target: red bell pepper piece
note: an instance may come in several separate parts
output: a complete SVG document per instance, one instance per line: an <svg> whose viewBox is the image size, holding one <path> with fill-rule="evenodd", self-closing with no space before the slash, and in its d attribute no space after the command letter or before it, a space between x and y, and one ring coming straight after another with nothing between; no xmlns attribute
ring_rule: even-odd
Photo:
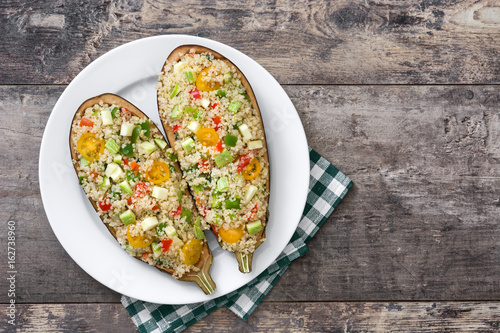
<svg viewBox="0 0 500 333"><path fill-rule="evenodd" d="M196 100L200 98L201 96L201 95L198 89L196 88L192 89L189 93L193 96L191 97Z"/></svg>
<svg viewBox="0 0 500 333"><path fill-rule="evenodd" d="M182 207L180 203L177 210L172 212L173 215L175 216L180 215L182 211Z"/></svg>
<svg viewBox="0 0 500 333"><path fill-rule="evenodd" d="M91 127L93 127L93 123L90 119L86 118L82 118L80 122L80 127L86 126Z"/></svg>
<svg viewBox="0 0 500 333"><path fill-rule="evenodd" d="M167 252L172 244L173 242L173 240L171 239L166 239L161 241L161 251L163 252Z"/></svg>
<svg viewBox="0 0 500 333"><path fill-rule="evenodd" d="M252 159L252 157L247 154L243 155L239 158L238 168L237 166L237 172L239 173L247 167L249 163Z"/></svg>
<svg viewBox="0 0 500 333"><path fill-rule="evenodd" d="M107 211L112 209L112 205L109 200L110 199L104 198L98 203L100 209L103 211Z"/></svg>

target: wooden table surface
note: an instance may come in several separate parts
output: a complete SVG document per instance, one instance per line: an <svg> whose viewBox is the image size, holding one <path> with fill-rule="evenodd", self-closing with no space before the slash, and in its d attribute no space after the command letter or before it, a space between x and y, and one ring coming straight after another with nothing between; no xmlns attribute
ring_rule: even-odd
<svg viewBox="0 0 500 333"><path fill-rule="evenodd" d="M291 98L304 125L309 144L351 178L356 185L310 243L310 252L295 261L246 323L223 307L185 331L249 332L472 331L500 331L500 4L499 0L460 1L451 0L297 1L208 1L202 5L194 1L14 1L4 0L0 5L0 214L3 263L7 255L7 221L16 221L16 321L19 331L47 331L136 332L136 328L119 301L120 296L86 274L66 253L51 230L41 202L38 174L38 156L44 128L53 106L71 80L95 58L124 43L150 36L166 34L188 34L206 37L239 49L265 67L279 82ZM5 267L0 284L0 304L7 309L9 287ZM2 316L0 330L12 328Z"/></svg>

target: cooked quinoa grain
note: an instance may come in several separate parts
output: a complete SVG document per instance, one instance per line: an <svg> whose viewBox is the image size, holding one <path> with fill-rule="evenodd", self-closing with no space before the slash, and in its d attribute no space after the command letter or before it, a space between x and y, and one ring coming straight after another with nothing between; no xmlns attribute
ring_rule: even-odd
<svg viewBox="0 0 500 333"><path fill-rule="evenodd" d="M148 120L137 116L119 105L110 105L101 101L85 110L84 114L76 118L72 125L71 143L77 152L78 160L72 161L76 166L81 185L87 196L97 204L97 213L108 227L112 229L119 243L130 254L150 264L171 270L174 277L179 278L188 272L198 270L194 265L200 258L186 258L191 246L202 246L205 241L202 230L209 228L204 219L199 216L191 196L186 193L187 184L176 168L174 150L168 147L158 129ZM186 243L197 237L203 241Z"/></svg>
<svg viewBox="0 0 500 333"><path fill-rule="evenodd" d="M177 155L185 178L189 184L200 213L212 227L224 249L235 252L251 253L264 239L260 232L265 226L267 220L269 168L265 143L265 137L260 115L252 106L236 69L229 63L215 58L209 53L198 54L193 50L175 63L166 62L160 75L157 87L160 116L168 125L174 133L175 140L173 147Z"/></svg>

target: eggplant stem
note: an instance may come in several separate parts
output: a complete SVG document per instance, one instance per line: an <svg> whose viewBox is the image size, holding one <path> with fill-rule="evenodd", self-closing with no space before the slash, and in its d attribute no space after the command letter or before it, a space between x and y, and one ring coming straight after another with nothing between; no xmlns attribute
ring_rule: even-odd
<svg viewBox="0 0 500 333"><path fill-rule="evenodd" d="M241 252L237 252L239 253L235 253L236 255L239 266L239 270L243 273L249 273L251 272L252 258L253 254L251 253L249 254Z"/></svg>
<svg viewBox="0 0 500 333"><path fill-rule="evenodd" d="M191 281L195 282L204 292L204 293L208 295L213 293L215 290L216 286L210 275L208 271L210 264L207 269L206 266L207 262L205 262L201 270L196 274L189 275Z"/></svg>

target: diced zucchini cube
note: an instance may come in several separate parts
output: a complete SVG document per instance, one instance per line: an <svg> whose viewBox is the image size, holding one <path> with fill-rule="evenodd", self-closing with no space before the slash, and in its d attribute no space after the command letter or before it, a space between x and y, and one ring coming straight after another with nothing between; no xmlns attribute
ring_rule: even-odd
<svg viewBox="0 0 500 333"><path fill-rule="evenodd" d="M175 227L171 226L167 226L164 230L165 233L168 237L173 238L173 237L178 235L176 230Z"/></svg>
<svg viewBox="0 0 500 333"><path fill-rule="evenodd" d="M251 149L259 149L263 147L263 144L261 140L256 140L254 141L250 141L248 144L248 148Z"/></svg>
<svg viewBox="0 0 500 333"><path fill-rule="evenodd" d="M161 150L165 149L167 146L167 144L164 140L160 139L156 139L158 138L154 139L155 142Z"/></svg>
<svg viewBox="0 0 500 333"><path fill-rule="evenodd" d="M240 132L243 137L243 139L247 141L252 139L253 137L253 136L250 131L247 125L246 124L242 124L238 126L238 128Z"/></svg>
<svg viewBox="0 0 500 333"><path fill-rule="evenodd" d="M123 170L121 168L118 164L113 162L113 163L108 164L105 173L106 176L109 177L115 181L122 177L124 174Z"/></svg>
<svg viewBox="0 0 500 333"><path fill-rule="evenodd" d="M110 177L105 176L104 175L103 180L100 186L101 189L104 188L110 187L111 185L109 178Z"/></svg>
<svg viewBox="0 0 500 333"><path fill-rule="evenodd" d="M150 153L154 151L157 148L155 144L154 143L145 141L145 142L140 143L140 147Z"/></svg>
<svg viewBox="0 0 500 333"><path fill-rule="evenodd" d="M201 125L196 121L191 121L188 125L187 127L194 133L196 134L197 132L201 127Z"/></svg>
<svg viewBox="0 0 500 333"><path fill-rule="evenodd" d="M105 110L101 112L101 117L103 124L104 125L106 126L113 125L113 118L110 110Z"/></svg>
<svg viewBox="0 0 500 333"><path fill-rule="evenodd" d="M201 99L201 104L205 109L209 107L208 106L210 105L210 100L206 98L202 98L204 99Z"/></svg>
<svg viewBox="0 0 500 333"><path fill-rule="evenodd" d="M257 193L258 189L257 187L253 185L249 185L246 190L243 201L246 204L251 201L251 200L254 196Z"/></svg>
<svg viewBox="0 0 500 333"><path fill-rule="evenodd" d="M125 180L119 184L119 187L126 193L130 195L134 194L133 193L133 191L128 182Z"/></svg>
<svg viewBox="0 0 500 333"><path fill-rule="evenodd" d="M135 214L129 209L130 210L128 210L124 212L119 216L124 225L128 225L136 222Z"/></svg>
<svg viewBox="0 0 500 333"><path fill-rule="evenodd" d="M260 232L263 228L262 224L260 220L256 220L258 221L251 222L246 224L248 232L252 235L254 235Z"/></svg>
<svg viewBox="0 0 500 333"><path fill-rule="evenodd" d="M229 185L228 178L226 177L221 177L217 182L217 190L220 192L224 192L228 190L229 189Z"/></svg>
<svg viewBox="0 0 500 333"><path fill-rule="evenodd" d="M189 138L182 143L183 149L187 152L185 153L190 153L194 148L194 140L191 138Z"/></svg>
<svg viewBox="0 0 500 333"><path fill-rule="evenodd" d="M123 123L121 126L120 135L123 136L132 136L132 135L135 125L127 123Z"/></svg>
<svg viewBox="0 0 500 333"><path fill-rule="evenodd" d="M169 193L167 189L161 187L155 186L154 187L152 192L152 196L158 199L163 200L167 200L169 196Z"/></svg>
<svg viewBox="0 0 500 333"><path fill-rule="evenodd" d="M150 217L147 217L141 224L142 229L145 231L151 230L153 228L157 226L159 222L157 218L154 216Z"/></svg>

